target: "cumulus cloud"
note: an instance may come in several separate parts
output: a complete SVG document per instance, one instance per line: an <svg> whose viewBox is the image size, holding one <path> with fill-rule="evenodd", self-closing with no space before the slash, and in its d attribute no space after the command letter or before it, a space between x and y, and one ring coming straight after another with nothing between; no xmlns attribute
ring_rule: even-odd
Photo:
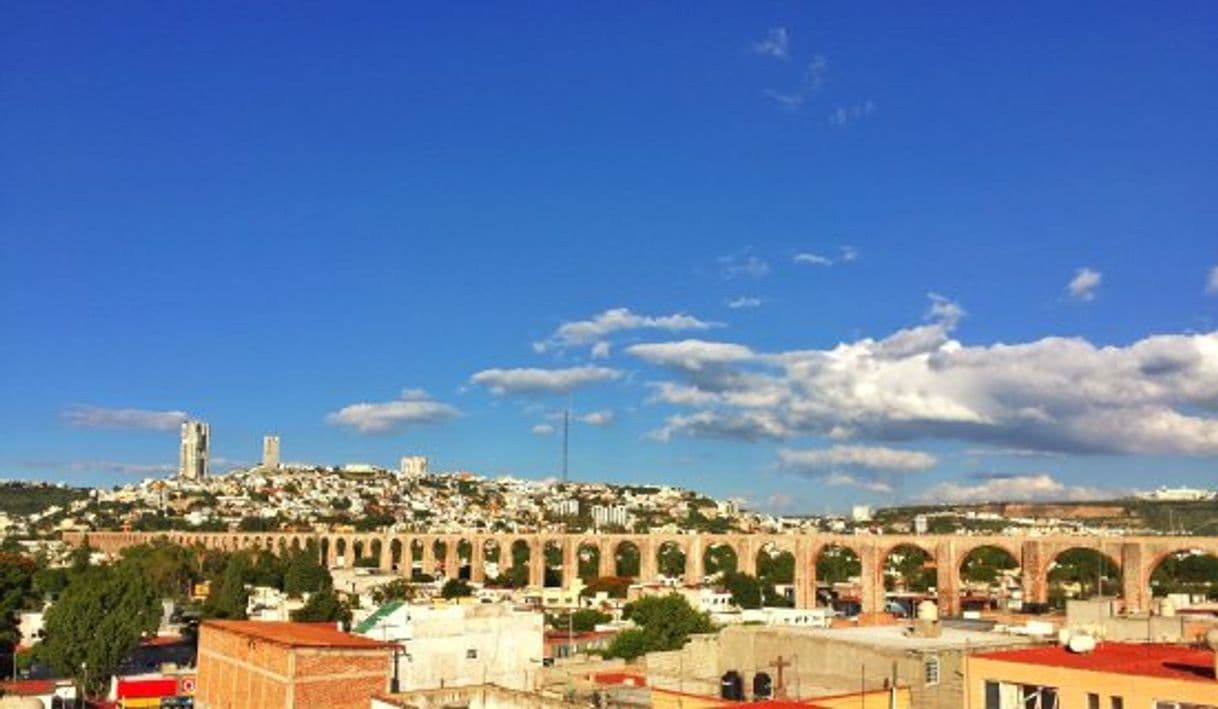
<svg viewBox="0 0 1218 709"><path fill-rule="evenodd" d="M733 309L751 309L759 307L763 304L763 300L759 297L741 296L730 300L726 302L727 307Z"/></svg>
<svg viewBox="0 0 1218 709"><path fill-rule="evenodd" d="M789 38L788 31L783 27L777 27L769 30L765 38L753 44L753 51L761 55L784 60L789 59Z"/></svg>
<svg viewBox="0 0 1218 709"><path fill-rule="evenodd" d="M176 431L189 416L183 411L161 411L127 408L106 408L81 404L69 406L60 416L69 425L77 428Z"/></svg>
<svg viewBox="0 0 1218 709"><path fill-rule="evenodd" d="M829 448L803 450L781 449L778 454L780 467L793 472L819 472L827 469L844 468L857 468L908 472L928 470L938 463L935 456L921 451L872 446L835 445Z"/></svg>
<svg viewBox="0 0 1218 709"><path fill-rule="evenodd" d="M544 436L552 435L555 431L555 427L548 423L540 423L533 426L531 430L533 434Z"/></svg>
<svg viewBox="0 0 1218 709"><path fill-rule="evenodd" d="M577 420L588 425L599 426L607 426L613 423L615 416L614 411L605 408L604 410L592 411L579 416Z"/></svg>
<svg viewBox="0 0 1218 709"><path fill-rule="evenodd" d="M1112 499L1120 497L1128 493L1119 490L1065 485L1046 472L1033 474L985 476L977 481L952 481L940 483L925 490L921 496L922 500L949 503L967 503L997 501L1079 501Z"/></svg>
<svg viewBox="0 0 1218 709"><path fill-rule="evenodd" d="M947 299L931 296L927 323L898 331L882 339L865 338L826 348L763 353L735 343L694 340L633 346L626 352L675 375L673 379L651 383L657 401L691 410L672 414L653 435L662 441L677 435L755 440L815 436L885 442L929 438L955 440L981 446L1065 453L1218 455L1218 333L1151 336L1124 346L1098 346L1080 338L1048 337L1030 342L967 346L951 335L964 310Z"/></svg>
<svg viewBox="0 0 1218 709"><path fill-rule="evenodd" d="M1066 290L1071 298L1079 301L1088 302L1094 300L1096 292L1102 281L1102 273L1087 267L1076 269L1075 275L1067 285Z"/></svg>
<svg viewBox="0 0 1218 709"><path fill-rule="evenodd" d="M593 345L590 351L590 356L594 359L606 359L610 357L611 353L611 344L606 341L599 341Z"/></svg>
<svg viewBox="0 0 1218 709"><path fill-rule="evenodd" d="M616 380L622 376L619 370L597 366L580 366L560 369L525 368L504 369L496 368L484 370L476 373L471 377L471 382L486 387L493 393L499 395L522 394L563 394L588 385Z"/></svg>
<svg viewBox="0 0 1218 709"><path fill-rule="evenodd" d="M365 402L348 405L337 411L327 414L325 421L332 425L347 427L366 434L392 432L415 426L441 423L459 415L459 411L450 405L434 400L422 389L404 389L398 400L372 403Z"/></svg>
<svg viewBox="0 0 1218 709"><path fill-rule="evenodd" d="M795 255L793 259L794 263L799 264L826 266L832 266L834 262L830 258L811 252L803 252Z"/></svg>
<svg viewBox="0 0 1218 709"><path fill-rule="evenodd" d="M1218 293L1218 266L1214 266L1209 270L1206 288L1206 292L1211 294Z"/></svg>
<svg viewBox="0 0 1218 709"><path fill-rule="evenodd" d="M663 316L647 316L634 313L629 308L613 308L605 311L589 319L563 323L545 340L534 344L534 350L540 352L556 349L593 344L594 357L599 350L607 356L609 345L604 338L622 331L647 329L674 332L709 329L720 324L701 320L693 316L681 313Z"/></svg>

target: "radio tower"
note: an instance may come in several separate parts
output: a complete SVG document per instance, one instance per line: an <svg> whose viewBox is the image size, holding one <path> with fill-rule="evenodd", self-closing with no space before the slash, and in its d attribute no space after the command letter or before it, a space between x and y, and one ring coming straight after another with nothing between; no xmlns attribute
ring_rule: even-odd
<svg viewBox="0 0 1218 709"><path fill-rule="evenodd" d="M562 459L561 463L562 471L562 482L565 484L568 480L568 456L569 434L569 409L564 409L563 424L562 453Z"/></svg>

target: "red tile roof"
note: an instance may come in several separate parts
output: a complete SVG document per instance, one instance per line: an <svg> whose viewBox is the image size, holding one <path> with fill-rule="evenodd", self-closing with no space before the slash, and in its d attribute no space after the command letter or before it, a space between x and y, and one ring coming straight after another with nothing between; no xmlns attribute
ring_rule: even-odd
<svg viewBox="0 0 1218 709"><path fill-rule="evenodd" d="M56 682L53 680L22 679L24 680L9 680L0 682L0 688L6 694L11 694L17 696L29 696L48 695L54 692Z"/></svg>
<svg viewBox="0 0 1218 709"><path fill-rule="evenodd" d="M386 649L396 647L393 643L386 643L339 631L333 623L313 623L227 620L207 620L202 624L202 628L212 628L276 644L294 647L332 648L347 649Z"/></svg>
<svg viewBox="0 0 1218 709"><path fill-rule="evenodd" d="M1081 670L1139 676L1211 682L1215 682L1214 652L1178 645L1162 644L1100 643L1093 651L1086 653L1074 653L1061 646L1046 646L978 654L976 657L1006 662L1041 665Z"/></svg>

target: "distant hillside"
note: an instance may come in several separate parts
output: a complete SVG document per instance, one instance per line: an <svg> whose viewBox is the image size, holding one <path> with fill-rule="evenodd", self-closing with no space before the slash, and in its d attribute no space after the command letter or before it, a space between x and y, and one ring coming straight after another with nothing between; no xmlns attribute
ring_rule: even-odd
<svg viewBox="0 0 1218 709"><path fill-rule="evenodd" d="M951 531L948 526L978 529L988 529L1009 524L1012 519L1030 519L1041 520L1056 519L1079 522L1096 527L1118 527L1160 533L1185 533L1209 536L1218 535L1218 500L1198 501L1156 501L1136 499L1123 499L1107 501L1068 502L1017 502L895 507L876 511L876 521L882 524L908 524L919 514L939 516L938 531ZM969 513L999 516L1001 521L965 519Z"/></svg>
<svg viewBox="0 0 1218 709"><path fill-rule="evenodd" d="M42 483L16 482L1 482L0 487L0 512L12 515L26 515L39 512L51 506L64 506L75 500L87 498L90 490L82 488L63 487Z"/></svg>

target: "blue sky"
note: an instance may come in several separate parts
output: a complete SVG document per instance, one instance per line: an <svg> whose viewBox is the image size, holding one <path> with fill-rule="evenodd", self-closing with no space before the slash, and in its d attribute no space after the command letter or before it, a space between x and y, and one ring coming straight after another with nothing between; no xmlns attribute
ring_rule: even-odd
<svg viewBox="0 0 1218 709"><path fill-rule="evenodd" d="M604 6L469 4L359 5L10 5L0 29L0 475L115 484L176 463L176 421L185 413L211 422L217 460L254 461L262 432L280 432L286 460L393 464L402 453L425 452L439 468L541 477L557 471L559 443L544 427L569 402L575 417L571 469L580 480L673 482L782 511L821 512L859 502L1000 497L1083 497L1162 484L1213 484L1218 449L1218 89L1218 11L1212 3L1031 3L1014 9L977 4L789 3Z"/></svg>

